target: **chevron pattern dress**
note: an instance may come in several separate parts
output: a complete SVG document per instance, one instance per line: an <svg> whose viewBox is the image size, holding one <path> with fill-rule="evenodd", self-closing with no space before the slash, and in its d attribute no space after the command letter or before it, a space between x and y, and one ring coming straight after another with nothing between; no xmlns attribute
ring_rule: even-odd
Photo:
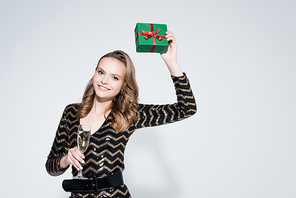
<svg viewBox="0 0 296 198"><path fill-rule="evenodd" d="M173 104L161 105L155 105L139 104L139 116L136 122L123 132L116 132L109 124L112 115L112 111L100 128L96 132L91 135L89 147L85 153L85 163L83 166L83 176L91 178L95 175L98 177L103 177L107 175L111 175L117 172L124 170L124 154L125 148L130 137L134 131L140 128L156 126L174 122L187 118L196 113L196 104L186 73L181 77L172 77L176 92L177 98L177 102ZM71 104L66 107L61 118L52 147L46 162L46 169L49 174L53 176L58 176L65 172L67 169L60 169L59 163L62 157L66 155L69 149L77 146L77 131L80 120L75 117L78 109L78 104ZM71 193L70 198L127 198L131 197L126 184L118 187L99 191L95 193ZM72 174L77 175L77 170L72 167Z"/></svg>

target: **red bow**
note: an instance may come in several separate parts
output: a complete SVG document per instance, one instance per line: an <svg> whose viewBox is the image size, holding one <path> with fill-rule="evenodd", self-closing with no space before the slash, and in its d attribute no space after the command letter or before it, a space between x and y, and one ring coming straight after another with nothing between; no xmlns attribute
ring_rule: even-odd
<svg viewBox="0 0 296 198"><path fill-rule="evenodd" d="M154 32L153 24L150 24L151 31L146 31L142 30L142 33L138 33L136 40L138 39L138 36L145 36L146 41L147 40L152 37L153 39L153 46L151 50L151 52L153 52L156 46L156 37L160 42L162 39L166 39L166 37L164 36L157 35L161 30L159 29L155 31Z"/></svg>

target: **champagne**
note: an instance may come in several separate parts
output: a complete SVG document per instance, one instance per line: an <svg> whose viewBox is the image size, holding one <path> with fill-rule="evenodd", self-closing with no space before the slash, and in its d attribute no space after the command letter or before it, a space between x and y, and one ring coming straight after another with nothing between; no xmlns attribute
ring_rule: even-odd
<svg viewBox="0 0 296 198"><path fill-rule="evenodd" d="M81 152L84 153L87 149L89 144L90 138L90 131L79 131L77 138L78 143L78 147Z"/></svg>

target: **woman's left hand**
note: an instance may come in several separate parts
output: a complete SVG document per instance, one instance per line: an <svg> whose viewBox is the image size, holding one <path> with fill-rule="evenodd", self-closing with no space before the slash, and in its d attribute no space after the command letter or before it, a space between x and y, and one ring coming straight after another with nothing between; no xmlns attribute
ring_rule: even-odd
<svg viewBox="0 0 296 198"><path fill-rule="evenodd" d="M166 37L169 44L167 52L163 54L161 54L162 59L164 60L172 76L182 76L183 74L183 73L178 64L177 59L177 47L175 38L174 34L170 31L168 31L166 32L167 36Z"/></svg>

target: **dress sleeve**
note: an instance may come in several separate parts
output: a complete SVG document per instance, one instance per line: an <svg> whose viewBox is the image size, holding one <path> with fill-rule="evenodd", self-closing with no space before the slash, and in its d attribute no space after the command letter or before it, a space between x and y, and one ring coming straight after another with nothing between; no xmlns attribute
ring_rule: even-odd
<svg viewBox="0 0 296 198"><path fill-rule="evenodd" d="M180 77L172 77L173 82L174 84L177 97L177 102L173 104L159 105L155 105L139 104L139 118L134 126L137 128L149 127L156 126L164 124L171 123L182 120L189 117L193 115L197 112L197 107L193 93L191 89L189 81L185 73Z"/></svg>
<svg viewBox="0 0 296 198"><path fill-rule="evenodd" d="M67 170L69 166L68 167L64 169L60 169L60 159L68 153L68 137L66 119L67 112L66 114L66 112L67 106L64 111L57 130L55 138L53 142L51 150L47 158L46 164L45 164L47 172L51 175L53 176L57 176L62 174Z"/></svg>

